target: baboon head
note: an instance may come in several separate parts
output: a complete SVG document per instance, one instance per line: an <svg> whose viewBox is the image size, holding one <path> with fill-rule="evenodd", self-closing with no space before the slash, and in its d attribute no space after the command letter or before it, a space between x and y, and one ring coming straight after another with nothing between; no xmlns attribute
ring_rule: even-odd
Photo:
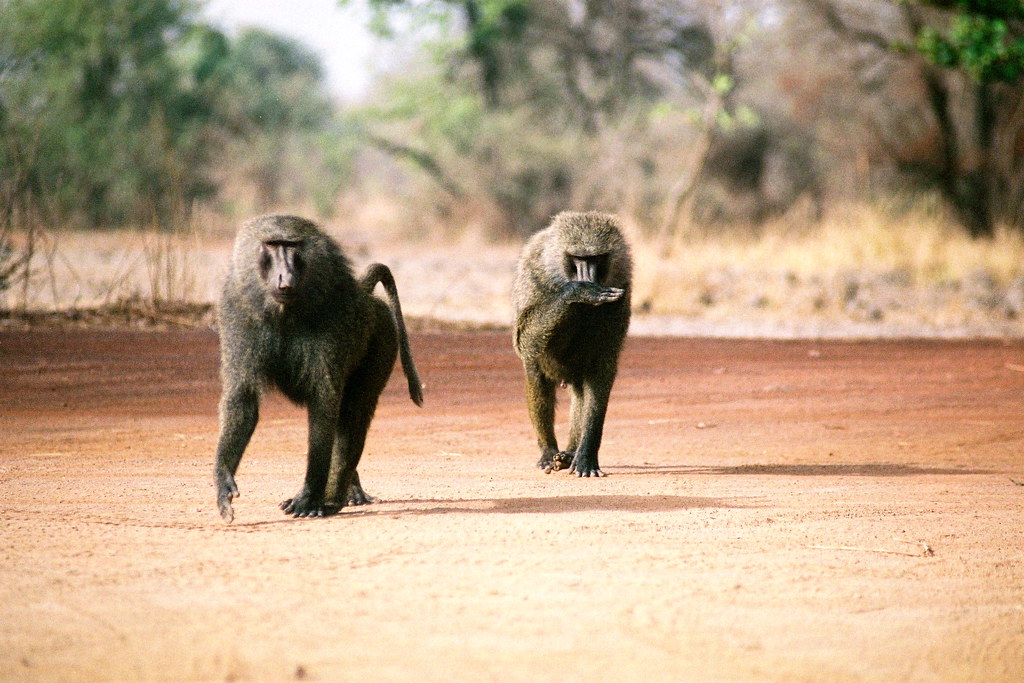
<svg viewBox="0 0 1024 683"><path fill-rule="evenodd" d="M344 267L347 262L334 243L325 237L312 222L294 216L264 216L248 221L240 232L233 255L233 272L245 291L249 292L255 304L268 310L283 311L287 309L313 305L311 298L319 298L328 294L329 286L338 267ZM256 302L256 296L263 299L262 304Z"/></svg>
<svg viewBox="0 0 1024 683"><path fill-rule="evenodd" d="M629 249L615 217L608 214L596 212L562 212L553 219L552 226L556 236L547 255L549 268L559 271L566 279L620 287L628 284L631 278Z"/></svg>

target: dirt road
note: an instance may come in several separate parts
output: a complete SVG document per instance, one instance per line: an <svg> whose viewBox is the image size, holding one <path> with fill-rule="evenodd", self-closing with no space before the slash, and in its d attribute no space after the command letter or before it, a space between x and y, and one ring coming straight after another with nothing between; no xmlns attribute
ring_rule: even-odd
<svg viewBox="0 0 1024 683"><path fill-rule="evenodd" d="M239 472L235 524L225 526L217 515L211 477L217 422L216 338L211 332L4 330L0 340L0 680L634 680L1021 681L1024 671L1024 344L991 342L793 342L631 338L609 414L601 460L606 479L540 473L522 396L521 371L505 333L419 333L412 340L427 390L426 407L417 410L394 379L382 400L361 468L363 485L385 501L322 520L286 519L275 505L298 489L304 468L305 414L274 396L266 402L259 427Z"/></svg>

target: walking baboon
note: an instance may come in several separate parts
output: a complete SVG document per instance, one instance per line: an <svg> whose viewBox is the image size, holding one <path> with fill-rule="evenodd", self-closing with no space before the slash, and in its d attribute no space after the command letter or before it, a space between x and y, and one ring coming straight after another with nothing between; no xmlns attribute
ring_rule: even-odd
<svg viewBox="0 0 1024 683"><path fill-rule="evenodd" d="M317 517L333 513L345 505L372 501L362 488L356 470L371 419L399 352L413 402L422 405L422 389L411 353L394 279L387 266L373 263L358 282L338 244L311 222L294 216L268 215L247 221L236 236L231 265L218 303L222 390L215 477L220 515L229 523L233 518L232 500L239 494L233 477L257 423L261 391L268 386L276 387L291 401L308 407L308 460L304 483L297 495L282 502L280 508L296 517ZM372 294L378 282L383 285L391 306Z"/></svg>
<svg viewBox="0 0 1024 683"><path fill-rule="evenodd" d="M598 455L609 396L617 371L618 357L629 325L632 267L630 251L614 216L595 212L563 212L555 217L550 226L534 235L526 244L519 261L513 291L515 313L514 348L524 364L528 410L542 451L538 466L547 472L567 468L581 477L604 476L599 466ZM555 394L556 382L571 388L570 427L567 450L559 452L554 431Z"/></svg>

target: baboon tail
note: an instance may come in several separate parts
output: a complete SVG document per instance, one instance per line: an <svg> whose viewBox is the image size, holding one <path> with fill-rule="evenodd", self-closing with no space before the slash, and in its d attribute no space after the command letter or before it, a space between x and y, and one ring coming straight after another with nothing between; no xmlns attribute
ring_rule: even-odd
<svg viewBox="0 0 1024 683"><path fill-rule="evenodd" d="M423 403L423 394L421 381L414 363L394 278L388 266L378 263L374 263L369 266L362 278L360 284L367 293L371 294L378 283L382 284L387 295L392 314L398 332L401 364L408 383L410 398L420 407Z"/></svg>

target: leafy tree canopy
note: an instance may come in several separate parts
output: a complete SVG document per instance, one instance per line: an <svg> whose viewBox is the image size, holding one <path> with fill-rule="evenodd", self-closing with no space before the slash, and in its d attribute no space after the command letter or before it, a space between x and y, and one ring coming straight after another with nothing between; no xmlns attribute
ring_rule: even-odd
<svg viewBox="0 0 1024 683"><path fill-rule="evenodd" d="M955 14L947 31L943 32L932 28L924 28L917 39L917 48L937 65L948 68L962 68L976 80L983 83L1003 82L1016 83L1024 74L1024 0L934 0L920 3L940 8L953 10Z"/></svg>
<svg viewBox="0 0 1024 683"><path fill-rule="evenodd" d="M0 188L5 195L30 197L58 223L96 226L138 223L170 226L194 201L213 197L219 189L214 171L233 151L242 161L275 170L263 189L277 193L278 178L293 177L280 149L295 132L324 128L333 114L322 88L323 74L315 56L295 42L257 29L244 32L235 40L199 20L194 0L0 0Z"/></svg>

